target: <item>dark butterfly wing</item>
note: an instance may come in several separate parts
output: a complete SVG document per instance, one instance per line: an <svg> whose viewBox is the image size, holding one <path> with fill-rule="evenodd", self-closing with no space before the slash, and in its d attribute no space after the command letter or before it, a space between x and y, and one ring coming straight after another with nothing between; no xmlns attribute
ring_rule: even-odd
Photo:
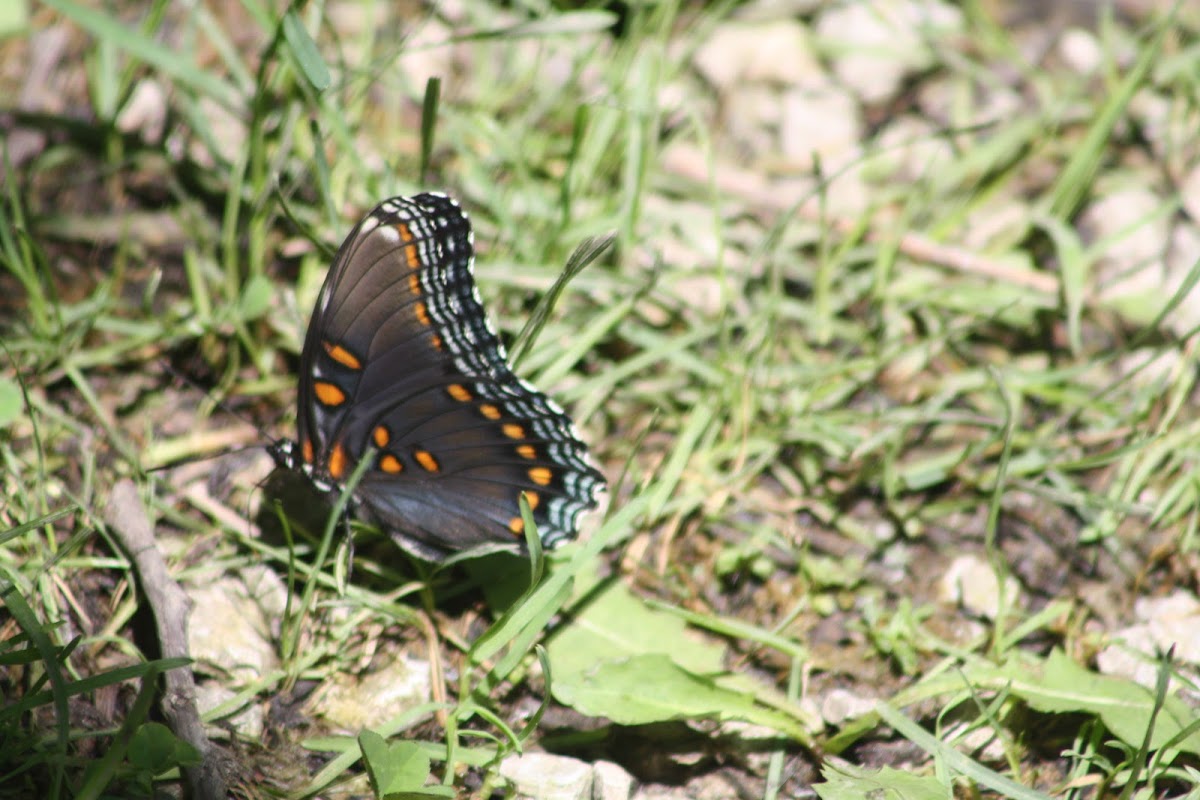
<svg viewBox="0 0 1200 800"><path fill-rule="evenodd" d="M458 204L446 196L429 193L382 202L356 226L339 250L317 302L302 353L298 412L299 446L304 469L326 490L342 484L369 447L375 447L374 462L356 489L355 500L404 547L428 559L493 543L519 543L524 535L518 499L525 492L542 540L548 547L575 536L579 514L594 507L605 478L588 462L586 448L560 407L509 370L503 346L488 323L472 276L473 242L470 224Z"/></svg>

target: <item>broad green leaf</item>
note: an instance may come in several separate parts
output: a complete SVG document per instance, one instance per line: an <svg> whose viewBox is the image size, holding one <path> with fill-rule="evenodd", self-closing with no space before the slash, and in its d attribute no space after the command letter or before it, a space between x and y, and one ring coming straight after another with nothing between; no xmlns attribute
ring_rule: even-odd
<svg viewBox="0 0 1200 800"><path fill-rule="evenodd" d="M1079 666L1057 649L1043 661L1026 656L1018 657L1001 667L980 663L966 664L957 674L944 673L910 687L891 701L894 706L905 705L967 689L1004 691L1022 700L1035 710L1046 713L1089 714L1098 717L1115 736L1131 747L1140 747L1153 718L1154 730L1150 745L1152 749L1160 747L1196 721L1196 714L1176 695L1169 693L1158 713L1154 718L1155 697L1152 690L1124 678L1101 675ZM1192 730L1173 746L1190 753L1200 754L1200 731Z"/></svg>
<svg viewBox="0 0 1200 800"><path fill-rule="evenodd" d="M199 764L202 760L201 754L192 746L176 737L169 728L160 723L149 722L143 725L133 734L128 751L130 763L139 769L156 776L179 766Z"/></svg>
<svg viewBox="0 0 1200 800"><path fill-rule="evenodd" d="M1022 670L1015 674L1012 690L1036 710L1052 713L1091 713L1097 715L1111 732L1133 748L1141 745L1150 724L1155 700L1153 691L1128 679L1101 675L1079 666L1060 651L1053 651L1047 660L1041 681L1030 684L1028 673ZM1196 714L1177 695L1168 695L1154 722L1155 727L1150 742L1151 749L1157 748L1196 721ZM1200 754L1200 731L1194 731L1176 747L1194 754Z"/></svg>
<svg viewBox="0 0 1200 800"><path fill-rule="evenodd" d="M655 653L597 663L591 668L565 675L558 673L552 687L556 700L587 715L605 717L619 724L635 725L672 720L692 719L741 720L768 726L801 741L811 738L798 721L787 715L758 705L753 695L721 687L713 678L695 674L679 666L667 654Z"/></svg>
<svg viewBox="0 0 1200 800"><path fill-rule="evenodd" d="M722 670L725 647L715 640L704 638L676 615L652 609L631 593L624 583L611 580L608 585L599 590L575 616L571 624L554 636L547 648L551 662L559 675L581 671L602 662L645 654L660 653L669 654L671 660L685 669L698 673L714 673Z"/></svg>
<svg viewBox="0 0 1200 800"><path fill-rule="evenodd" d="M822 800L861 800L866 797L875 800L945 800L953 793L933 776L920 776L886 767L879 769L868 769L845 763L827 763L821 772L826 782L813 785L813 789Z"/></svg>
<svg viewBox="0 0 1200 800"><path fill-rule="evenodd" d="M385 739L377 733L368 730L361 733L358 740L369 779L376 797L389 799L451 796L453 791L449 786L425 786L430 773L430 758L418 742L402 741L389 745Z"/></svg>

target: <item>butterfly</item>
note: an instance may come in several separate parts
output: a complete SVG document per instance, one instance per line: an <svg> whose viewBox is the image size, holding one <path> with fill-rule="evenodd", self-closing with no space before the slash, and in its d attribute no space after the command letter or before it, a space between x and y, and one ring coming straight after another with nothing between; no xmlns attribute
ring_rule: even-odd
<svg viewBox="0 0 1200 800"><path fill-rule="evenodd" d="M505 545L519 547L525 535L519 497L526 496L541 541L547 548L576 537L579 516L596 506L606 478L588 460L587 449L561 407L510 370L504 347L488 321L473 276L473 235L469 220L457 202L441 193L385 199L363 218L340 246L315 305L300 359L297 442L279 442L273 450L281 466L302 471L323 491L341 491L363 457L372 459L352 495L355 508L415 556L437 562L459 552Z"/></svg>

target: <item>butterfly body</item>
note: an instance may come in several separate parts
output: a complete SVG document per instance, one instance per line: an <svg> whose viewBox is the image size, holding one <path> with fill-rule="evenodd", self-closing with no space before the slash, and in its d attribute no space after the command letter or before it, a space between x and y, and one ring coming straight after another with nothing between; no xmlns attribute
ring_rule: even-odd
<svg viewBox="0 0 1200 800"><path fill-rule="evenodd" d="M543 543L550 546L575 536L578 516L595 506L605 479L591 464L569 418L552 400L515 375L507 365L504 348L487 321L472 275L473 241L469 222L457 203L444 195L430 193L383 201L358 224L341 246L318 298L302 352L298 402L298 443L278 450L279 461L300 467L323 490L340 489L364 456L373 459L354 491L354 503L410 552L436 561L453 553L493 545L519 545L525 536L518 498L526 496Z"/></svg>

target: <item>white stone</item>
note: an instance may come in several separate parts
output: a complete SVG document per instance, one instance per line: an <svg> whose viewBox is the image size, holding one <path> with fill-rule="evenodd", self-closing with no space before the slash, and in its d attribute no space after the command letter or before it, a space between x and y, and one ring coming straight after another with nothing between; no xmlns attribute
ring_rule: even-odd
<svg viewBox="0 0 1200 800"><path fill-rule="evenodd" d="M1194 682L1196 673L1195 666L1200 665L1200 601L1190 592L1178 590L1164 597L1145 597L1135 600L1134 613L1139 622L1111 634L1113 643L1097 654L1097 668L1104 674L1127 677L1146 687L1153 687L1156 683L1161 655L1173 648L1175 663L1193 667L1182 671Z"/></svg>
<svg viewBox="0 0 1200 800"><path fill-rule="evenodd" d="M1166 259L1166 265L1168 286L1162 297L1172 296L1200 259L1200 228L1189 220L1177 221L1173 227ZM1165 322L1169 328L1182 336L1190 333L1200 322L1200 287L1194 286Z"/></svg>
<svg viewBox="0 0 1200 800"><path fill-rule="evenodd" d="M1169 223L1163 211L1164 200L1148 189L1135 184L1105 194L1083 212L1082 221L1092 240L1111 240L1103 257L1127 267L1158 260L1162 256L1169 231Z"/></svg>
<svg viewBox="0 0 1200 800"><path fill-rule="evenodd" d="M819 44L831 55L835 74L863 100L869 103L878 103L892 97L906 76L932 64L935 57L927 42L961 30L964 24L960 9L935 0L863 0L859 2L836 4L818 17L815 28Z"/></svg>
<svg viewBox="0 0 1200 800"><path fill-rule="evenodd" d="M1143 686L1151 687L1155 685L1158 668L1153 659L1153 641L1148 625L1134 625L1113 634L1114 643L1107 646L1096 655L1097 668L1101 674L1125 677Z"/></svg>
<svg viewBox="0 0 1200 800"><path fill-rule="evenodd" d="M453 75L457 51L453 43L453 31L436 17L429 17L406 36L405 45L397 61L396 70L414 94L423 92L429 80L436 77L442 79L442 93L449 92L448 82Z"/></svg>
<svg viewBox="0 0 1200 800"><path fill-rule="evenodd" d="M825 695L820 704L820 716L828 725L836 726L848 720L856 718L872 712L875 708L877 702L876 698L862 696L841 688L834 688Z"/></svg>
<svg viewBox="0 0 1200 800"><path fill-rule="evenodd" d="M949 723L941 733L945 741L953 743L955 747L971 753L983 763L998 763L1004 760L1007 752L1004 739L996 734L995 730L990 726L971 727L966 721L955 721Z"/></svg>
<svg viewBox="0 0 1200 800"><path fill-rule="evenodd" d="M1146 622L1152 639L1160 652L1165 652L1173 646L1175 659L1186 663L1200 665L1200 603L1194 595L1182 590L1178 590L1165 597L1145 597L1135 600L1135 614Z"/></svg>
<svg viewBox="0 0 1200 800"><path fill-rule="evenodd" d="M364 729L376 728L393 719L407 709L428 701L431 695L428 661L407 656L401 656L391 660L384 668L361 675L338 673L328 682L322 685L310 703L310 711L345 732L356 733Z"/></svg>
<svg viewBox="0 0 1200 800"><path fill-rule="evenodd" d="M250 683L277 667L274 638L270 621L239 579L227 576L202 586L185 587L194 604L188 627L188 645L192 657L202 663L207 662Z"/></svg>
<svg viewBox="0 0 1200 800"><path fill-rule="evenodd" d="M227 738L231 728L241 738L252 741L260 739L264 730L264 715L262 705L252 700L232 712L222 716L206 727L210 738L219 739ZM205 715L236 697L235 692L216 681L201 681L196 684L196 703L199 713Z"/></svg>
<svg viewBox="0 0 1200 800"><path fill-rule="evenodd" d="M859 143L863 134L863 125L857 103L847 91L831 86L816 89L793 89L784 95L781 102L783 112L780 127L780 151L786 159L806 168L813 162L814 156L819 157L826 174L837 172L860 156Z"/></svg>
<svg viewBox="0 0 1200 800"><path fill-rule="evenodd" d="M1168 97L1145 87L1135 93L1129 104L1129 117L1149 143L1153 157L1163 164L1172 164L1189 165L1195 162L1200 151L1200 145L1195 134L1200 125L1200 111L1182 97ZM1118 127L1118 136L1123 132Z"/></svg>
<svg viewBox="0 0 1200 800"><path fill-rule="evenodd" d="M870 155L869 175L874 178L877 173L884 178L902 178L910 180L924 180L933 175L941 174L946 167L954 162L955 156L951 147L941 130L922 117L910 114L905 114L888 121L875 139L875 144Z"/></svg>
<svg viewBox="0 0 1200 800"><path fill-rule="evenodd" d="M1014 199L999 197L990 199L972 211L966 221L966 230L962 238L963 245L970 249L985 251L992 249L1014 247L1027 236L1032 224L1032 213L1028 204Z"/></svg>
<svg viewBox="0 0 1200 800"><path fill-rule="evenodd" d="M620 765L613 762L601 760L594 763L592 767L593 780L592 795L593 800L627 800L632 795L634 784L634 777Z"/></svg>
<svg viewBox="0 0 1200 800"><path fill-rule="evenodd" d="M994 619L999 611L1001 600L1001 585L994 567L985 560L974 555L964 555L954 559L945 571L939 586L941 599L957 604L985 618ZM1005 581L1003 601L1006 607L1014 607L1018 602L1019 584L1009 575Z"/></svg>
<svg viewBox="0 0 1200 800"><path fill-rule="evenodd" d="M245 567L239 573L247 594L256 604L270 622L272 636L280 636L281 623L288 609L289 597L288 587L279 573L265 565L260 564Z"/></svg>
<svg viewBox="0 0 1200 800"><path fill-rule="evenodd" d="M742 89L745 82L775 83L786 86L819 85L828 80L814 52L808 30L795 20L775 20L767 22L729 22L718 27L705 43L698 48L693 61L695 68L720 92Z"/></svg>
<svg viewBox="0 0 1200 800"><path fill-rule="evenodd" d="M512 783L518 796L532 800L588 800L592 797L593 781L593 767L589 764L574 758L544 753L527 753L508 757L501 764L499 770L501 776Z"/></svg>
<svg viewBox="0 0 1200 800"><path fill-rule="evenodd" d="M246 146L246 136L248 128L238 112L232 111L209 95L201 95L197 102L198 113L205 119L213 134L211 138L195 136L187 139L190 155L200 166L213 167L217 163L209 147L210 141L219 151L216 156L235 163ZM172 150L170 134L168 134L168 151Z"/></svg>
<svg viewBox="0 0 1200 800"><path fill-rule="evenodd" d="M751 84L729 95L722 112L723 123L721 132L736 143L737 149L745 153L765 154L779 152L776 139L783 113L780 102L779 91L764 84Z"/></svg>
<svg viewBox="0 0 1200 800"><path fill-rule="evenodd" d="M1070 28L1062 33L1058 43L1059 53L1065 64L1081 75L1090 75L1098 71L1104 63L1104 52L1102 47L1094 34L1086 30L1078 28Z"/></svg>
<svg viewBox="0 0 1200 800"><path fill-rule="evenodd" d="M1102 297L1128 301L1139 296L1161 297L1166 284L1166 276L1163 262L1170 233L1170 221L1164 210L1164 200L1142 186L1131 185L1106 193L1083 211L1080 218L1081 227L1087 235L1087 243L1104 242L1105 248L1097 265L1096 281Z"/></svg>
<svg viewBox="0 0 1200 800"><path fill-rule="evenodd" d="M158 142L164 133L167 113L166 92L160 83L152 79L143 79L138 81L128 100L117 116L115 124L118 130L127 133L140 132L143 139L149 142Z"/></svg>

